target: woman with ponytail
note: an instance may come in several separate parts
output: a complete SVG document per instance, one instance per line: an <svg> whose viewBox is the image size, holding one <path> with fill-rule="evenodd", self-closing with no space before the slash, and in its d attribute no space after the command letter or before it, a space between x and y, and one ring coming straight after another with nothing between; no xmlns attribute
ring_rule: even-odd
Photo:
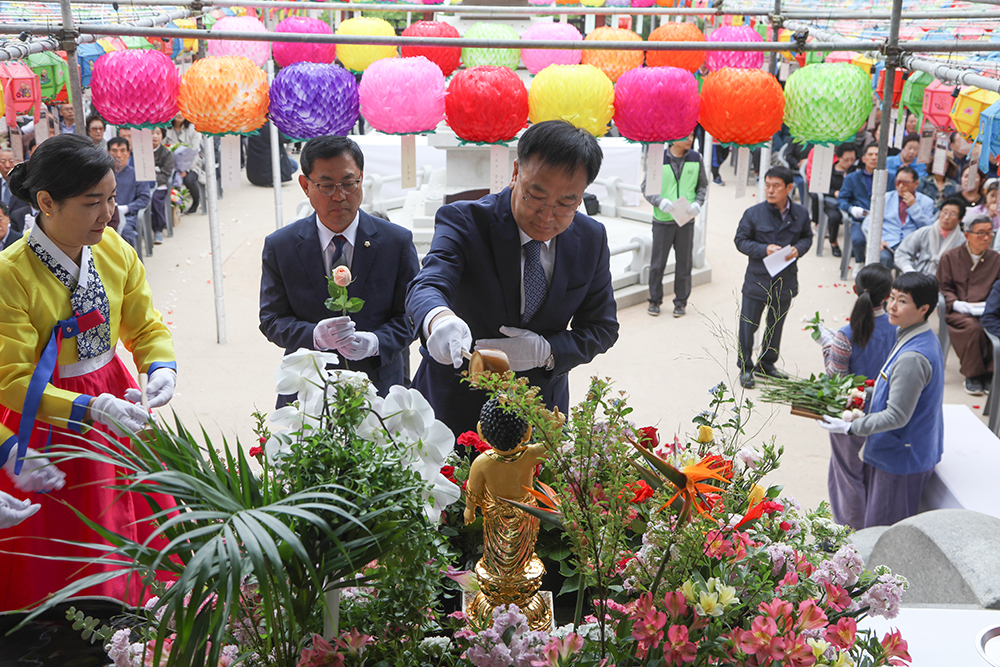
<svg viewBox="0 0 1000 667"><path fill-rule="evenodd" d="M883 307L892 287L892 273L880 264L869 264L857 274L854 290L858 297L851 313L849 324L834 332L820 326L820 342L823 347L825 370L828 375L862 375L868 378L875 378L896 342L896 327L890 324ZM864 527L865 495L863 480L863 466L859 453L865 441L864 437L831 432L831 457L828 478L828 489L832 511L837 522L860 530Z"/></svg>
<svg viewBox="0 0 1000 667"><path fill-rule="evenodd" d="M84 137L65 133L41 143L29 162L16 165L8 175L11 193L40 211L32 230L0 254L0 384L0 435L14 434L0 442L0 460L12 459L14 476L35 466L24 452L60 446L129 446L131 434L145 428L149 417L132 376L115 352L120 341L130 353L138 371L149 374L148 405L159 408L171 399L177 375L172 338L154 305L143 267L132 247L107 226L116 207L116 184L111 157ZM104 541L74 513L74 509L107 530L141 542L151 534L150 510L143 498L124 492L114 481L125 471L79 456L58 463L66 478L65 487L37 497L40 507L34 515L4 531L0 559L0 611L27 608L71 582L104 570L63 559L93 557L94 552L72 544ZM111 596L130 604L143 603L142 581L118 577L87 589L80 594ZM12 482L0 475L0 493L13 493ZM172 500L161 497L162 507L173 506Z"/></svg>

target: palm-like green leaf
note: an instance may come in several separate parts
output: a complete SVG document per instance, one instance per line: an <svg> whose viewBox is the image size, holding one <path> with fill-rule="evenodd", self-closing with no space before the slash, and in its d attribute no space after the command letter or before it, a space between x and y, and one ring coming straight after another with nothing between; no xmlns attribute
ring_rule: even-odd
<svg viewBox="0 0 1000 667"><path fill-rule="evenodd" d="M419 488L404 488L367 497L338 484L326 484L289 494L268 475L258 478L252 472L242 449L224 444L219 455L204 432L205 449L201 448L177 419L173 430L156 428L146 439L132 438L131 449L114 442L87 446L69 445L49 453L54 463L80 458L113 464L125 470L119 489L143 495L160 524L150 540L161 537L165 547L155 542L140 543L104 528L74 509L77 517L110 543L81 545L93 551L94 557L70 559L113 567L70 584L33 611L26 621L89 587L119 577L148 577L157 570L176 580L156 605L177 632L167 665L216 665L225 641L226 625L242 606L243 585L250 576L256 583L264 617L288 621L270 624L271 636L263 639L280 663L293 664L299 640L306 636L310 614L323 590L333 588L367 564L400 544L409 526L394 515L395 504ZM156 493L174 497L178 507L160 507ZM170 633L165 622L159 628L160 641ZM160 664L159 643L153 664Z"/></svg>

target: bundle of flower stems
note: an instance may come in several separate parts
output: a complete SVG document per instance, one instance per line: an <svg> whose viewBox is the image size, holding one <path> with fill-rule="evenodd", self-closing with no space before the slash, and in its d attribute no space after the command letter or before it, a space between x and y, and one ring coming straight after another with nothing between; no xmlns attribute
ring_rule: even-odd
<svg viewBox="0 0 1000 667"><path fill-rule="evenodd" d="M760 398L761 402L790 405L795 415L820 417L827 415L839 418L852 401L851 392L865 381L864 376L854 375L836 375L831 377L824 374L813 375L807 379L794 377L782 378L768 377Z"/></svg>

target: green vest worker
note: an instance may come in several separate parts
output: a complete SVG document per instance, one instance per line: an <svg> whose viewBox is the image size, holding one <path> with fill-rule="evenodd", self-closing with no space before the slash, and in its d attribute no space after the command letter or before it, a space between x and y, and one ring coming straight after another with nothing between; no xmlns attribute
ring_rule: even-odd
<svg viewBox="0 0 1000 667"><path fill-rule="evenodd" d="M649 302L648 313L653 316L659 315L663 294L662 278L668 257L672 247L675 253L674 294L674 317L684 316L691 289L691 279L694 233L694 219L699 216L706 197L708 182L700 154L692 150L693 137L690 135L671 144L665 153L660 194L645 196L654 207L652 233L652 251L649 278Z"/></svg>

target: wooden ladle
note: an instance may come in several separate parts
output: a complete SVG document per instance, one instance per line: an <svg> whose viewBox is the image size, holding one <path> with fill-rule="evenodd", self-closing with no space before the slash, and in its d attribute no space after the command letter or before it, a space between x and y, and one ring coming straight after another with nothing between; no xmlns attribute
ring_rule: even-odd
<svg viewBox="0 0 1000 667"><path fill-rule="evenodd" d="M469 377L474 379L479 375L483 373L502 373L510 370L509 360L505 352L495 349L481 349L470 353L463 350L462 354L464 358L469 359Z"/></svg>

